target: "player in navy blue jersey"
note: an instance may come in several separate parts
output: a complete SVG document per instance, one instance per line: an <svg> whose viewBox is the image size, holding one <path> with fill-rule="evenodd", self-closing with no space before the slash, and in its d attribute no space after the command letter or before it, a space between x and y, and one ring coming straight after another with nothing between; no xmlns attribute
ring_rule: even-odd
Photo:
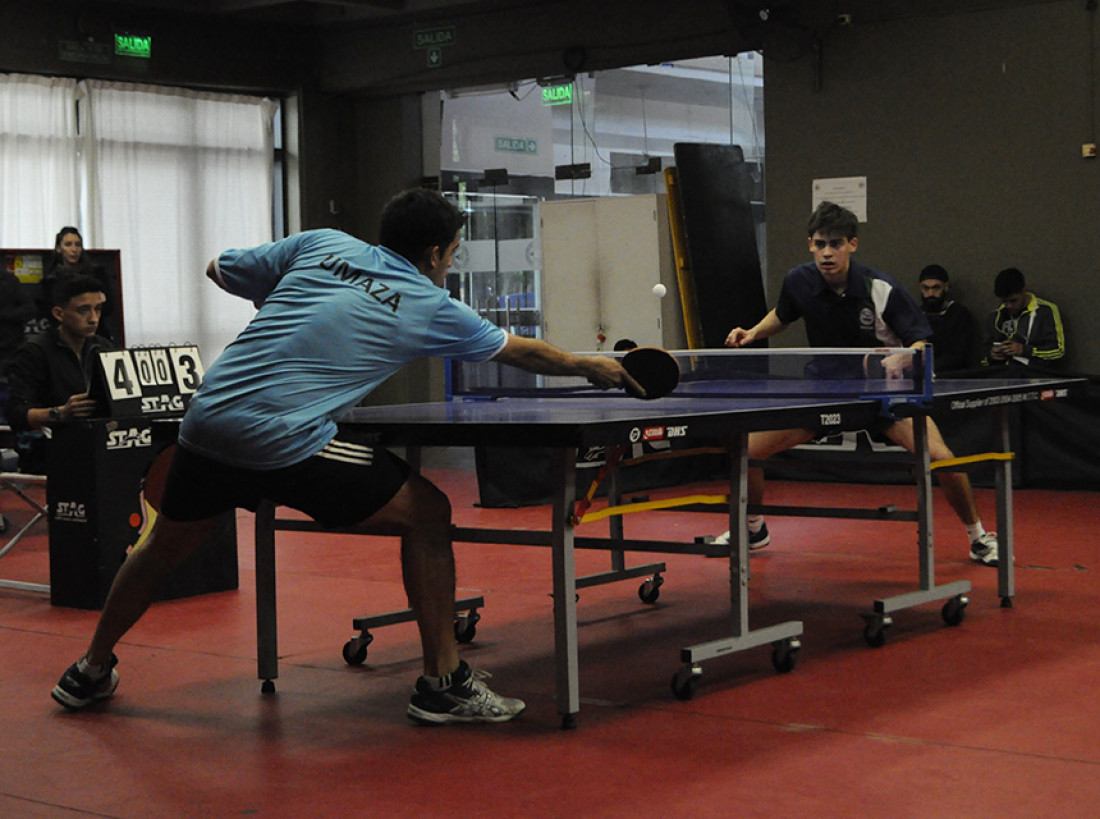
<svg viewBox="0 0 1100 819"><path fill-rule="evenodd" d="M814 347L923 347L932 330L918 303L892 278L851 259L858 246L858 220L850 210L825 201L813 212L808 225L809 251L814 259L787 272L776 307L751 329L736 327L728 335L725 346L740 347L777 335L798 319L804 320L809 344ZM998 546L995 534L984 531L967 475L945 471L939 477L945 496L967 531L971 559L984 565L997 566ZM748 458L760 460L814 439L819 430L793 429L750 433ZM915 445L912 419L893 420L884 418L880 429L875 430L911 452ZM927 421L929 453L933 461L954 458L931 417ZM749 548L760 549L771 541L763 516L751 515L749 521ZM764 495L764 470L755 467L749 471L749 505L761 505ZM728 531L714 541L728 544Z"/></svg>

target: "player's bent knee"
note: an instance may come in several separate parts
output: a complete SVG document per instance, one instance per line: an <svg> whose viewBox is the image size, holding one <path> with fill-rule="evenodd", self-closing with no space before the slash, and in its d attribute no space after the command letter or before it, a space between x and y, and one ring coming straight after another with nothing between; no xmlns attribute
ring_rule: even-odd
<svg viewBox="0 0 1100 819"><path fill-rule="evenodd" d="M450 502L446 495L432 483L418 475L413 474L393 499L376 516L378 523L387 524L397 529L402 534L418 531L422 532L434 530L444 533L449 531L452 511Z"/></svg>

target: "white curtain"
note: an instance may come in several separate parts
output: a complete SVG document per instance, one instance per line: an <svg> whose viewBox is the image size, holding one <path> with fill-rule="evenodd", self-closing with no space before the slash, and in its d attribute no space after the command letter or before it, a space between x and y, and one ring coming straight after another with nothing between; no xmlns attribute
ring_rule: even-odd
<svg viewBox="0 0 1100 819"><path fill-rule="evenodd" d="M79 225L81 177L79 162L76 98L78 84L72 79L0 73L0 248L44 248L53 246L56 233L62 226Z"/></svg>
<svg viewBox="0 0 1100 819"><path fill-rule="evenodd" d="M127 346L191 342L197 343L208 365L254 314L251 304L223 293L204 276L207 262L225 248L248 246L272 240L274 101L260 98L88 80L80 84L85 92L81 113L89 194L85 238L87 247L120 248Z"/></svg>

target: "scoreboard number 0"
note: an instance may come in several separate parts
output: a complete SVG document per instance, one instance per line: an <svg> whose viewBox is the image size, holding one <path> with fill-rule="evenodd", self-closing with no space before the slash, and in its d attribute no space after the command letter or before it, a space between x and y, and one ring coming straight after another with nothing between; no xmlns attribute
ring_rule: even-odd
<svg viewBox="0 0 1100 819"><path fill-rule="evenodd" d="M130 351L133 358L140 382L143 387L152 386L163 386L173 384L172 372L166 350L162 348L151 348L147 349L135 349Z"/></svg>

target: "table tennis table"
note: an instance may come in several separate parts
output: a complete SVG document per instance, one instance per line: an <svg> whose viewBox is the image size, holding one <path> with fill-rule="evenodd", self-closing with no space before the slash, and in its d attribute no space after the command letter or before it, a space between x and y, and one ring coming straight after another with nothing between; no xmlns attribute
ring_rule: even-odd
<svg viewBox="0 0 1100 819"><path fill-rule="evenodd" d="M557 707L564 727L573 727L579 708L577 588L633 577L648 577L639 592L643 601L655 599L664 563L626 567L624 552L728 556L730 569L730 633L680 649L682 665L672 677L672 693L684 700L693 695L705 661L759 646L770 646L776 671L793 669L804 627L797 620L755 629L749 627L748 590L750 575L746 530L747 506L748 434L754 431L799 428L821 429L824 434L872 427L885 411L893 417L913 417L916 445L910 464L916 478L917 511L904 519L916 521L920 546L918 586L913 591L873 601L863 634L871 645L879 645L895 611L944 600L942 616L950 626L962 621L971 588L969 581L935 583L931 492L933 469L928 450L927 419L931 413L989 412L996 427L997 452L988 454L994 465L1000 556L997 588L1003 606L1010 606L1014 596L1012 490L1008 409L1017 404L1068 398L1083 381L1070 378L934 380L927 373L909 394L867 394L861 389L819 381L786 386L795 395L771 396L752 379L684 381L673 395L649 402L610 391L576 396L552 392L491 397L496 400L470 400L355 408L343 421L369 434L377 446L404 447L411 463L417 465L420 447L551 447L557 452L550 518L544 531L495 530L454 527L454 541L547 546L551 547ZM670 441L683 446L719 446L729 452L728 547L701 542L677 543L623 538L622 517L611 517L610 537L597 538L578 535L577 455L591 447L615 448L644 441ZM256 517L258 675L270 691L277 676L274 571L275 530L319 530L311 521L279 519L269 504ZM574 557L576 548L605 549L612 553L611 571L578 579ZM614 470L610 470L609 504L619 501ZM367 528L353 527L348 532L370 532Z"/></svg>

